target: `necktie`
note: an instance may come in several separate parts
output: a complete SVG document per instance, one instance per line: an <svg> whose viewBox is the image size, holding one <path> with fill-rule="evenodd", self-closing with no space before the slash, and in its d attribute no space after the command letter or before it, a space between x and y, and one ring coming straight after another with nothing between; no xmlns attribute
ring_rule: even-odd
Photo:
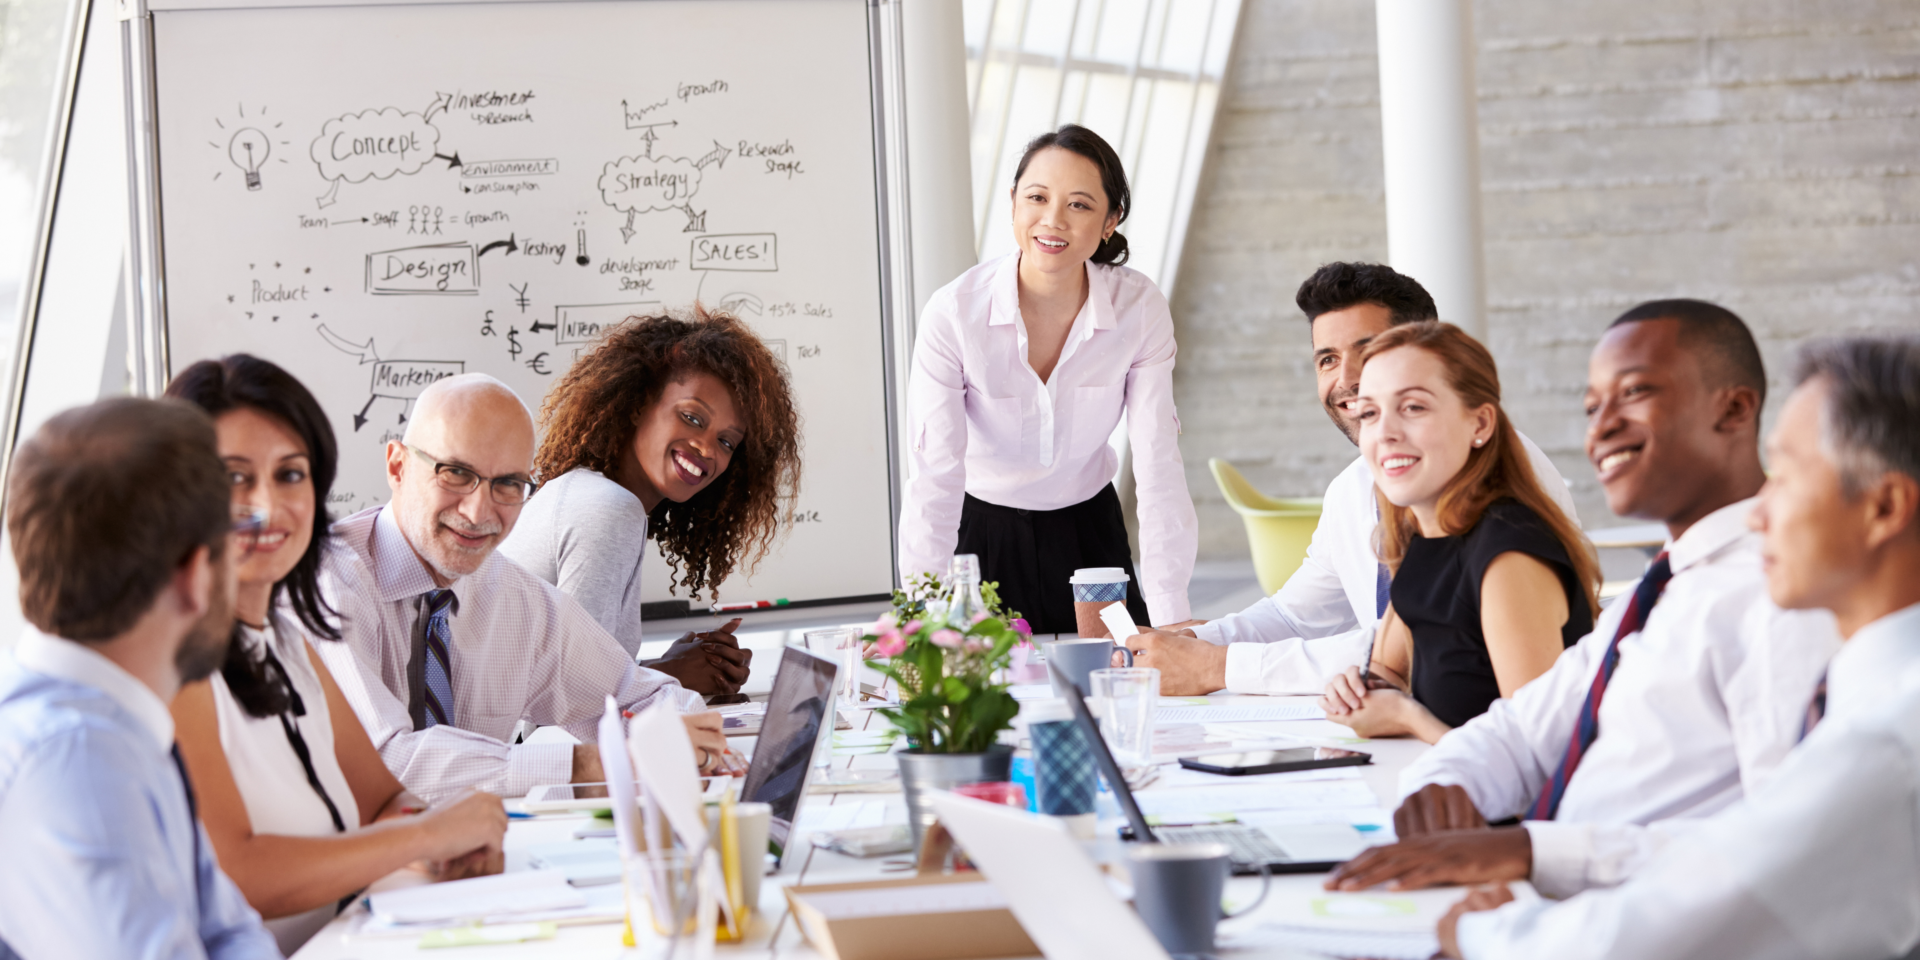
<svg viewBox="0 0 1920 960"><path fill-rule="evenodd" d="M1599 734L1597 712L1610 678L1618 664L1620 643L1623 638L1641 630L1672 575L1667 554L1663 551L1655 559L1636 587L1620 624L1609 644L1583 706L1566 753L1557 770L1536 801L1529 814L1531 820L1553 820L1565 790L1586 751Z"/></svg>
<svg viewBox="0 0 1920 960"><path fill-rule="evenodd" d="M197 818L197 800L191 782L178 746L177 742L171 746L170 752L172 759L181 780L189 814L188 828L190 832L193 852L193 863L191 868L194 873L197 902L201 881L199 866L200 846L200 828Z"/></svg>
<svg viewBox="0 0 1920 960"><path fill-rule="evenodd" d="M451 664L450 651L452 643L450 617L454 596L450 589L439 589L426 594L428 616L425 632L423 681L425 712L422 729L436 725L451 723L454 717L454 699L451 681Z"/></svg>
<svg viewBox="0 0 1920 960"><path fill-rule="evenodd" d="M1827 674L1823 671L1808 707L1799 740L1804 740L1822 720L1825 714L1827 697Z"/></svg>

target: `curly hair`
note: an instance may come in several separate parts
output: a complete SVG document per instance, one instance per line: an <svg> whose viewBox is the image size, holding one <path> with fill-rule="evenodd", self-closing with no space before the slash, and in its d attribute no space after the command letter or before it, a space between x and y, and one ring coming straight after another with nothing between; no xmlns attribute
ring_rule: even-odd
<svg viewBox="0 0 1920 960"><path fill-rule="evenodd" d="M694 373L707 373L727 386L744 424L744 436L726 471L684 503L663 500L649 515L649 536L658 542L677 586L685 586L694 598L710 593L745 561L749 571L768 553L796 494L800 472L800 424L783 366L761 339L736 317L695 304L688 313L633 317L605 331L591 351L581 356L548 394L541 408L542 441L535 464L538 477L548 481L581 466L614 477L641 421L661 397L666 385Z"/></svg>

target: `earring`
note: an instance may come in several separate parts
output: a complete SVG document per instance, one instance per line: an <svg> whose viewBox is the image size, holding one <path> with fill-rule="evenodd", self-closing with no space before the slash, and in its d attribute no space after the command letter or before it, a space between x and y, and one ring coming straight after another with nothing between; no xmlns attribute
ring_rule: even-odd
<svg viewBox="0 0 1920 960"><path fill-rule="evenodd" d="M1484 443L1484 438L1476 438L1473 442L1473 446L1477 448L1482 446Z"/></svg>

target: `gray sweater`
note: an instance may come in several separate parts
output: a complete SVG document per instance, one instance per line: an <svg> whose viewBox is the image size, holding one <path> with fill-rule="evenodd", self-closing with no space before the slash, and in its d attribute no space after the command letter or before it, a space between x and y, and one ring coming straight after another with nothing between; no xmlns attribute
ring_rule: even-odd
<svg viewBox="0 0 1920 960"><path fill-rule="evenodd" d="M621 644L630 656L637 655L642 638L641 607L641 564L646 549L647 515L639 499L618 483L593 470L579 467L542 485L523 510L515 528L498 550L574 599Z"/></svg>

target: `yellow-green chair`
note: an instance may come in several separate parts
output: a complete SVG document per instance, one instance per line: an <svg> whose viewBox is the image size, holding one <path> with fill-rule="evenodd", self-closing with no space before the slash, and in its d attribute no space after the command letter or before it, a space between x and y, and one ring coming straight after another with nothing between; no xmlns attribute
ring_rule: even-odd
<svg viewBox="0 0 1920 960"><path fill-rule="evenodd" d="M1256 572L1263 590L1270 594L1278 590L1303 561L1322 511L1321 498L1271 498L1257 490L1241 473L1225 460L1213 457L1208 463L1227 503L1241 516L1246 527Z"/></svg>

